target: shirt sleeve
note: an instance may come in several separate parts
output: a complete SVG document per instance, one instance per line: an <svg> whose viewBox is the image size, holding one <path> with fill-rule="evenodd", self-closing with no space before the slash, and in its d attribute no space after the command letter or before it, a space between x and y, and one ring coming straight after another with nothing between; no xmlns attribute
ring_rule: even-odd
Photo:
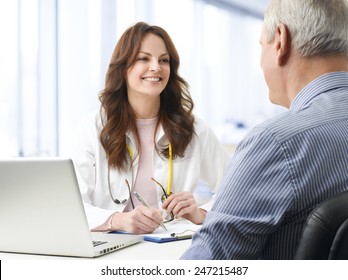
<svg viewBox="0 0 348 280"><path fill-rule="evenodd" d="M259 127L252 130L240 143L232 159L212 209L207 215L202 228L194 235L191 247L183 254L182 259L258 259L270 235L280 224L291 207L293 198L290 175L284 152L281 146L269 131Z"/></svg>
<svg viewBox="0 0 348 280"><path fill-rule="evenodd" d="M101 208L93 206L90 196L95 190L96 180L96 168L95 145L99 140L95 125L95 119L93 114L88 114L82 118L77 125L73 141L72 142L71 156L74 164L81 194L83 201L88 222L90 228L94 228L102 224L104 226L109 221L109 217L116 211Z"/></svg>
<svg viewBox="0 0 348 280"><path fill-rule="evenodd" d="M91 229L91 231L96 232L102 232L111 231L112 229L112 224L114 217L115 213L113 213L104 223Z"/></svg>

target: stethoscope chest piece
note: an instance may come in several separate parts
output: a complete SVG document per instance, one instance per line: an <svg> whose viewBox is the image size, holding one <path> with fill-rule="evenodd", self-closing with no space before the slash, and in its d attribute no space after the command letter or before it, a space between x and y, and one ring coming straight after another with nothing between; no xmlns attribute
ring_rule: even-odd
<svg viewBox="0 0 348 280"><path fill-rule="evenodd" d="M117 204L125 204L123 205L127 204L128 200L126 199L124 199L121 201L117 199L114 199L114 202Z"/></svg>

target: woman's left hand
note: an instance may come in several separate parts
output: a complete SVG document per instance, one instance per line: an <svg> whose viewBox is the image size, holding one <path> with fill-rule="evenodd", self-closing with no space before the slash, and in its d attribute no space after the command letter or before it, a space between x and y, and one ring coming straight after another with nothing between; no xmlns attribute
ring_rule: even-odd
<svg viewBox="0 0 348 280"><path fill-rule="evenodd" d="M166 199L162 205L162 208L165 209L168 213L173 212L174 216L178 218L182 217L196 224L202 224L206 215L206 211L202 209L198 208L195 200L192 194L188 192L179 192L181 193L172 194Z"/></svg>

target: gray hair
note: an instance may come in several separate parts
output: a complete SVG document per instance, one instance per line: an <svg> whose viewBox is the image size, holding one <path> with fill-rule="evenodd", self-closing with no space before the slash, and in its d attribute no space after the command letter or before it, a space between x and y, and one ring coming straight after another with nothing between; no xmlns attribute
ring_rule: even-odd
<svg viewBox="0 0 348 280"><path fill-rule="evenodd" d="M290 32L292 40L292 45L299 53L302 57L320 56L340 53L344 54L348 57L348 0L270 0L265 13L264 23L267 35L268 43L274 39L276 29L278 24L283 23Z"/></svg>

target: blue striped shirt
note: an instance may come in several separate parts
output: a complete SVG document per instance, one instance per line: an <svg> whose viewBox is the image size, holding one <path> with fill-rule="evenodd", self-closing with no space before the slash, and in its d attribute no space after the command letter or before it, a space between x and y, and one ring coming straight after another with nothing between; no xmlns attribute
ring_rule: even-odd
<svg viewBox="0 0 348 280"><path fill-rule="evenodd" d="M348 189L348 72L336 72L321 76L305 87L292 102L290 110L254 128L240 143L232 159L212 210L207 215L201 230L194 235L191 247L183 254L182 259L292 259L307 216L316 205L327 198Z"/></svg>

